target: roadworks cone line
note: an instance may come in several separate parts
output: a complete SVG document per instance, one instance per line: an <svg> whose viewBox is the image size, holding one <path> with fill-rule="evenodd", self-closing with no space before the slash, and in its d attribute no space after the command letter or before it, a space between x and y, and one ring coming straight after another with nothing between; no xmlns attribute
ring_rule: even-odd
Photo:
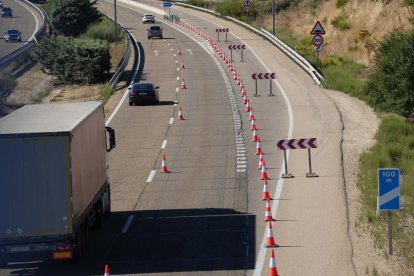
<svg viewBox="0 0 414 276"><path fill-rule="evenodd" d="M267 248L272 247L276 247L276 245L273 234L272 227L272 222L270 221L269 220L268 225L267 234L266 245L265 245Z"/></svg>
<svg viewBox="0 0 414 276"><path fill-rule="evenodd" d="M107 265L105 265L104 276L110 276L109 271L109 265L105 264Z"/></svg>
<svg viewBox="0 0 414 276"><path fill-rule="evenodd" d="M251 141L253 142L257 142L259 138L258 137L257 132L256 134L256 130L253 130L252 139Z"/></svg>
<svg viewBox="0 0 414 276"><path fill-rule="evenodd" d="M268 276L278 276L278 272L277 270L275 256L274 251L272 248L271 253L269 265Z"/></svg>
<svg viewBox="0 0 414 276"><path fill-rule="evenodd" d="M162 161L162 166L161 171L164 173L169 173L168 169L167 168L166 161L166 157L164 153Z"/></svg>
<svg viewBox="0 0 414 276"><path fill-rule="evenodd" d="M182 110L180 106L179 110L178 119L181 120L185 120L182 114Z"/></svg>
<svg viewBox="0 0 414 276"><path fill-rule="evenodd" d="M256 144L256 155L262 155L263 153L260 145L260 141L257 141Z"/></svg>
<svg viewBox="0 0 414 276"><path fill-rule="evenodd" d="M264 221L266 222L273 221L275 220L273 219L270 205L270 200L268 197L266 200L265 213Z"/></svg>
<svg viewBox="0 0 414 276"><path fill-rule="evenodd" d="M266 179L264 182L263 189L262 200L266 200L271 198L270 197L268 189L268 184Z"/></svg>
<svg viewBox="0 0 414 276"><path fill-rule="evenodd" d="M259 161L258 170L261 170L263 165L265 165L265 161L263 157L263 152L262 152L259 157Z"/></svg>
<svg viewBox="0 0 414 276"><path fill-rule="evenodd" d="M260 178L261 180L265 180L265 179L267 180L268 178L266 170L266 166L263 164L262 166Z"/></svg>
<svg viewBox="0 0 414 276"><path fill-rule="evenodd" d="M183 89L187 89L184 78L182 78L181 87Z"/></svg>

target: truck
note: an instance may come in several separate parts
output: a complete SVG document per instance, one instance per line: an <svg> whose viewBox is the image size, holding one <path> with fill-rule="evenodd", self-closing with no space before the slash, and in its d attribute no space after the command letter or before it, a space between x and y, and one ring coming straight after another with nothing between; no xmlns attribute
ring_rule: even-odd
<svg viewBox="0 0 414 276"><path fill-rule="evenodd" d="M115 132L112 128L105 126L103 104L97 100L88 102L35 104L26 105L0 119L0 265L5 266L10 262L21 261L72 259L75 263L85 254L88 244L90 228L102 228L105 216L111 213L110 185L107 173L108 165L107 153L116 146Z"/></svg>

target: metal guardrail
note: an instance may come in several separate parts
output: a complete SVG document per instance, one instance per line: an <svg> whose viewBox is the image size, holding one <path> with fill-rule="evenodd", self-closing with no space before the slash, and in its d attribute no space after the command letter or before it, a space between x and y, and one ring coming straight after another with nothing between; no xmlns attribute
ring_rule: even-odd
<svg viewBox="0 0 414 276"><path fill-rule="evenodd" d="M241 26L261 36L266 39L281 50L284 53L296 63L307 72L308 72L314 81L317 85L322 86L320 80L324 79L315 68L311 65L309 61L307 60L294 50L278 38L263 28L259 30L248 24L244 22L229 16L223 16L220 14L207 9L183 3L175 3L178 5L184 6L198 10L232 21Z"/></svg>
<svg viewBox="0 0 414 276"><path fill-rule="evenodd" d="M41 14L43 21L43 23L41 27L35 34L32 40L28 42L23 46L4 57L0 59L0 69L1 69L12 63L15 59L21 56L26 53L36 45L37 41L41 39L41 37L45 31L46 30L45 17L46 19L45 11L29 1L25 0L23 1L29 4L33 7Z"/></svg>

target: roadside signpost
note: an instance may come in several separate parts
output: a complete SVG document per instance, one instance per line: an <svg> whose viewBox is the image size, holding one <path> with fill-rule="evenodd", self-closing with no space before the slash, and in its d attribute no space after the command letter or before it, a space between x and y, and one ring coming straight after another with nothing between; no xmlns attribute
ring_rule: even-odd
<svg viewBox="0 0 414 276"><path fill-rule="evenodd" d="M388 212L388 228L389 250L389 255L393 255L392 242L392 211L396 211L400 210L400 170L397 168L379 168L377 172L378 176L378 185L377 208L377 212L386 211Z"/></svg>
<svg viewBox="0 0 414 276"><path fill-rule="evenodd" d="M220 35L218 35L222 32L225 32L226 34L225 40L226 42L228 41L227 38L227 33L229 32L229 28L220 28L216 29L216 30L218 37L217 41L219 42L220 40Z"/></svg>
<svg viewBox="0 0 414 276"><path fill-rule="evenodd" d="M233 61L232 51L235 50L241 50L241 62L245 61L243 59L243 50L247 47L244 45L230 45L229 44L228 49L230 49L231 55L231 59L229 60Z"/></svg>
<svg viewBox="0 0 414 276"><path fill-rule="evenodd" d="M167 13L167 9L168 7L170 12L170 9L173 4L170 2L163 2L163 6L165 9L165 13Z"/></svg>
<svg viewBox="0 0 414 276"><path fill-rule="evenodd" d="M278 148L284 151L285 174L282 174L282 178L292 178L293 176L292 174L288 173L287 160L286 150L293 149L308 149L308 157L309 169L309 173L306 173L306 177L318 177L318 175L312 172L311 157L311 148L317 148L317 139L315 138L304 138L300 139L293 139L279 140L277 144Z"/></svg>
<svg viewBox="0 0 414 276"><path fill-rule="evenodd" d="M251 78L255 80L255 92L254 97L256 97L260 96L257 92L257 80L260 79L269 79L270 81L270 90L268 96L275 96L272 92L272 80L275 79L276 79L276 73L253 73Z"/></svg>
<svg viewBox="0 0 414 276"><path fill-rule="evenodd" d="M244 8L247 15L249 13L251 8L251 4L250 0L245 0L244 4Z"/></svg>
<svg viewBox="0 0 414 276"><path fill-rule="evenodd" d="M319 59L319 52L323 49L322 47L324 40L322 35L325 34L325 31L323 27L319 21L317 21L311 31L311 35L313 35L312 42L314 50L316 53L318 61Z"/></svg>

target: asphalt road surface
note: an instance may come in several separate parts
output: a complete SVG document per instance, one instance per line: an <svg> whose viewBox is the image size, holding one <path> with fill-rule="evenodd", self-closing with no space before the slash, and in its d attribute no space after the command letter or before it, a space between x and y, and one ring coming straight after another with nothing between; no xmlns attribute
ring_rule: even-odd
<svg viewBox="0 0 414 276"><path fill-rule="evenodd" d="M109 155L109 173L112 185L112 207L113 213L102 230L92 232L89 251L79 265L59 262L13 264L0 275L103 275L103 265L109 264L112 275L267 275L270 250L263 247L266 240L265 203L261 200L263 185L258 169L258 157L255 153L257 144L252 142L251 122L240 97L240 90L229 69L207 39L197 33L209 36L226 55L230 56L229 45L242 44L247 45L242 62L239 50L233 52L234 65L246 89L255 116L257 129L266 162L272 211L274 216L273 231L278 246L275 250L277 267L280 275L355 275L351 260L352 253L347 233L347 219L341 159L342 122L336 106L305 72L265 40L231 23L206 14L174 6L171 12L177 14L186 25L164 21L154 8L163 8L156 1L133 5L126 1L118 1L118 19L143 45L145 52L145 66L142 79L154 82L160 86L160 106L129 106L125 100L109 124L117 131L117 148ZM318 148L311 151L312 169L319 177L306 178L309 168L307 150L288 150L288 169L295 177L287 179L280 177L284 173L283 152L276 148L277 140L288 138L318 138ZM146 39L146 25L141 23L142 13L154 13L164 33L164 39ZM277 78L272 84L273 96L269 96L270 80L259 80L255 98L255 83L251 78L252 73L276 72ZM113 14L112 1L99 1L99 9L109 15ZM217 28L230 28L226 42L223 32L217 42ZM161 163L164 153L169 173L161 173ZM178 120L178 111L181 106L185 120ZM180 88L184 78L187 89Z"/></svg>

